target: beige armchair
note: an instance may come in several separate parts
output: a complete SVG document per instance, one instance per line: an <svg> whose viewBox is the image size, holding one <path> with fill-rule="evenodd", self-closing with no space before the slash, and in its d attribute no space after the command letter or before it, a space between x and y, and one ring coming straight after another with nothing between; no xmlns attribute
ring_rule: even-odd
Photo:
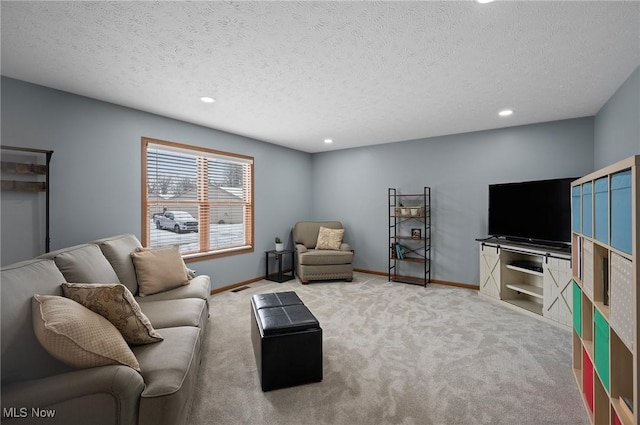
<svg viewBox="0 0 640 425"><path fill-rule="evenodd" d="M292 232L293 241L296 249L295 262L295 271L302 283L306 284L313 280L345 280L349 282L353 280L353 251L350 245L344 242L336 243L334 249L326 249L326 246L317 246L320 227L332 229L343 229L342 223L338 221L302 221L296 223Z"/></svg>

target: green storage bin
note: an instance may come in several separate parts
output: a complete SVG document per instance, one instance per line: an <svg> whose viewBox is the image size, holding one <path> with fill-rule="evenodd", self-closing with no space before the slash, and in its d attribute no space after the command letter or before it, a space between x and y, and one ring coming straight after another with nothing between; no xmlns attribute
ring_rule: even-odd
<svg viewBox="0 0 640 425"><path fill-rule="evenodd" d="M573 292L572 296L573 312L573 324L575 331L579 337L582 337L582 321L581 294L581 290L578 284L573 280Z"/></svg>
<svg viewBox="0 0 640 425"><path fill-rule="evenodd" d="M610 367L609 348L609 325L607 321L596 308L595 311L594 318L595 330L594 341L595 355L594 364L604 388L609 391L610 374L609 371Z"/></svg>

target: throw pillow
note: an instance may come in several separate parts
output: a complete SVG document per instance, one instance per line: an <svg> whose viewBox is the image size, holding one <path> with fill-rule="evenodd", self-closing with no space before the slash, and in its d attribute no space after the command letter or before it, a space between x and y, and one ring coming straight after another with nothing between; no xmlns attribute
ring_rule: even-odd
<svg viewBox="0 0 640 425"><path fill-rule="evenodd" d="M72 299L108 320L118 329L128 344L135 345L147 344L163 340L162 336L156 332L146 315L142 312L139 305L129 290L123 284L85 284L63 283L62 286L65 297Z"/></svg>
<svg viewBox="0 0 640 425"><path fill-rule="evenodd" d="M184 262L177 249L170 247L169 248L149 249L143 249L137 250L131 254L137 277L139 289L139 295L142 297L176 288L188 284L189 280Z"/></svg>
<svg viewBox="0 0 640 425"><path fill-rule="evenodd" d="M344 233L344 229L335 229L323 227L321 226L319 230L318 238L316 246L316 249L321 250L338 250L341 245Z"/></svg>
<svg viewBox="0 0 640 425"><path fill-rule="evenodd" d="M32 299L32 319L35 336L46 351L62 362L73 367L82 368L121 364L140 371L140 367L138 361L118 330L106 319L74 301L65 297L48 295L34 295Z"/></svg>
<svg viewBox="0 0 640 425"><path fill-rule="evenodd" d="M183 262L185 269L185 273L186 273L189 280L193 280L197 275L196 271L189 268L187 266L184 262L184 259ZM157 248L148 248L140 247L135 250L137 251L142 251L157 250Z"/></svg>

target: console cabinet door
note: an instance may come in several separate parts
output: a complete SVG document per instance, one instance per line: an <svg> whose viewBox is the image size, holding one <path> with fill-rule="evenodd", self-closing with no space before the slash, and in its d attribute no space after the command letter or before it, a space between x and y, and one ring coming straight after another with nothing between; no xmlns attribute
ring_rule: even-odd
<svg viewBox="0 0 640 425"><path fill-rule="evenodd" d="M543 265L543 316L555 321L571 326L572 322L573 290L572 283L572 273L569 260L554 258L549 258Z"/></svg>
<svg viewBox="0 0 640 425"><path fill-rule="evenodd" d="M488 296L498 299L500 299L500 258L499 251L496 247L486 246L480 246L480 292Z"/></svg>

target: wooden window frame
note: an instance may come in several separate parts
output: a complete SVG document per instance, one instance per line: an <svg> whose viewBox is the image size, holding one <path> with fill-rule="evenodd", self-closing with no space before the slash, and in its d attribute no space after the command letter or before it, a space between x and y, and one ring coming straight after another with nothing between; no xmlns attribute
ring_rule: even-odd
<svg viewBox="0 0 640 425"><path fill-rule="evenodd" d="M200 226L199 237L199 244L200 248L198 252L182 254L183 259L187 262L254 252L254 158L250 156L185 144L144 137L142 137L141 154L142 208L141 212L142 244L146 247L150 247L150 220L148 214L150 207L148 192L148 153L149 145L164 146L167 150L176 149L184 151L192 155L203 153L203 157L198 157L197 186L197 201L179 201L180 204L189 203L199 206L199 223L209 223L209 214L210 206L217 203L208 199L208 184L201 184L206 180L201 173L200 169L204 158L216 156L223 158L229 158L230 161L239 160L249 165L250 173L249 181L243 181L249 201L244 203L249 207L245 213L244 226L245 242L242 246L225 248L214 250L205 250L204 247L209 247L209 224L204 232ZM217 204L224 205L224 201ZM169 205L171 202L163 201ZM247 183L250 187L246 188Z"/></svg>

